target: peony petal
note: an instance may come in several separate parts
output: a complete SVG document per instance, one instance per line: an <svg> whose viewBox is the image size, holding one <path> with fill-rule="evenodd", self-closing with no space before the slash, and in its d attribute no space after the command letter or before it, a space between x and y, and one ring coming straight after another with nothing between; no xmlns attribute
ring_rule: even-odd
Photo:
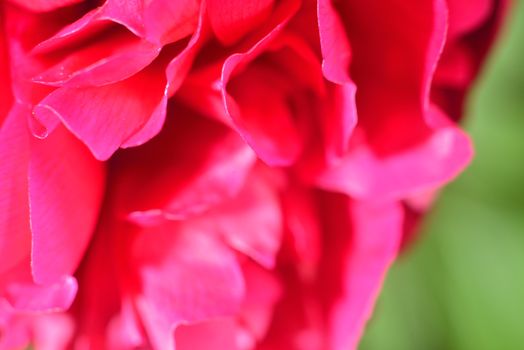
<svg viewBox="0 0 524 350"><path fill-rule="evenodd" d="M11 107L13 100L11 84L11 78L9 62L8 56L7 37L7 32L3 24L0 28L0 75L2 78L0 81L0 91L3 91L0 95L0 128ZM4 23L4 16L3 11L0 15L0 19L1 23Z"/></svg>
<svg viewBox="0 0 524 350"><path fill-rule="evenodd" d="M351 51L344 27L330 0L318 0L317 4L318 26L323 59L322 66L323 71L326 78L331 81L338 84L343 84L350 83L349 72L349 66L351 58Z"/></svg>
<svg viewBox="0 0 524 350"><path fill-rule="evenodd" d="M66 349L70 342L74 334L75 325L74 321L69 315L62 313L51 313L38 316L39 317L33 317L33 343L35 348L41 350L47 350Z"/></svg>
<svg viewBox="0 0 524 350"><path fill-rule="evenodd" d="M351 136L357 124L357 112L355 102L355 98L356 88L352 82L341 85L330 84L328 88L328 96L323 105L324 109L320 117L320 122L323 128L323 134L327 164L332 164L336 162L345 155L348 150Z"/></svg>
<svg viewBox="0 0 524 350"><path fill-rule="evenodd" d="M144 224L158 216L178 220L184 219L199 214L220 203L234 196L240 191L256 157L249 147L236 135L220 124L197 115L193 111L173 103L173 109L169 108L170 117L159 136L141 148L126 150L115 159L120 175L117 181L121 194L122 210L130 215L131 220Z"/></svg>
<svg viewBox="0 0 524 350"><path fill-rule="evenodd" d="M246 182L244 189L233 199L209 211L203 216L194 220L191 224L205 232L215 233L223 236L230 246L249 256L263 266L269 269L273 268L282 238L282 221L280 204L274 190L264 178L257 176L255 172Z"/></svg>
<svg viewBox="0 0 524 350"><path fill-rule="evenodd" d="M222 316L232 315L236 313L244 294L244 284L242 273L234 255L230 250L215 238L194 230L190 227L181 227L175 224L167 224L143 232L134 243L135 262L142 288L141 295L136 297L137 306L145 328L155 349L174 349L174 328L181 323L202 321Z"/></svg>
<svg viewBox="0 0 524 350"><path fill-rule="evenodd" d="M19 317L9 304L5 299L0 299L0 330L2 334L0 337L0 349L4 350L19 349L23 349L27 347L31 339L30 329L27 324L26 320L22 317Z"/></svg>
<svg viewBox="0 0 524 350"><path fill-rule="evenodd" d="M98 160L106 160L131 137L145 126L151 127L148 121L163 102L165 86L165 79L158 66L154 64L145 70L130 78L117 83L100 87L72 88L60 88L49 95L34 108L37 116L45 109L53 111L62 121L68 129L87 145ZM165 110L158 111L163 118ZM158 125L153 123L153 127Z"/></svg>
<svg viewBox="0 0 524 350"><path fill-rule="evenodd" d="M175 333L176 345L176 350L194 350L221 349L236 350L247 349L250 347L243 347L237 343L241 342L237 325L234 318L225 318L188 325L183 325L177 328Z"/></svg>
<svg viewBox="0 0 524 350"><path fill-rule="evenodd" d="M114 213L108 205L103 210L99 225L84 259L77 273L80 289L71 310L71 315L77 320L74 338L72 346L78 348L103 349L108 347L107 340L109 323L122 312L129 302L123 294L123 290L128 291L129 284L124 284L127 276L120 274L125 264L126 248L126 241L121 239L124 227L116 222ZM125 342L130 338L120 339Z"/></svg>
<svg viewBox="0 0 524 350"><path fill-rule="evenodd" d="M510 1L503 0L493 1L479 1L473 9L470 1L454 1L448 0L450 21L450 31L447 42L438 65L432 89L432 101L437 104L450 116L455 120L459 120L463 115L463 109L467 91L474 80L486 57L487 52L500 29L503 19L509 8Z"/></svg>
<svg viewBox="0 0 524 350"><path fill-rule="evenodd" d="M248 69L229 81L227 89L229 94L226 98L228 111L246 142L252 146L262 160L273 166L284 166L289 165L296 161L302 150L303 141L295 125L293 118L293 112L289 107L286 94L282 89L282 85L286 86L286 81L282 76L268 68L260 65ZM229 59L226 64L233 62Z"/></svg>
<svg viewBox="0 0 524 350"><path fill-rule="evenodd" d="M63 311L68 309L75 298L78 287L76 279L70 276L62 278L51 284L44 285L40 285L24 283L12 283L8 286L6 298L13 308L22 312L37 312Z"/></svg>
<svg viewBox="0 0 524 350"><path fill-rule="evenodd" d="M39 12L43 12L55 10L59 8L71 5L77 3L81 2L83 0L9 0L9 1L25 8L32 11Z"/></svg>
<svg viewBox="0 0 524 350"><path fill-rule="evenodd" d="M130 1L116 0L108 0L101 9L100 18L105 19L122 24L137 35L151 42L159 45L163 45L180 40L191 33L197 25L200 6L200 0L179 0L175 1L163 0L134 0Z"/></svg>
<svg viewBox="0 0 524 350"><path fill-rule="evenodd" d="M384 157L378 156L369 147L364 144L359 145L352 149L339 165L327 170L318 177L318 184L323 188L344 193L359 199L401 199L413 194L440 186L449 181L459 174L471 160L473 153L471 143L467 135L453 125L436 128L432 135L424 142L419 145L408 150ZM433 109L433 113L441 113Z"/></svg>
<svg viewBox="0 0 524 350"><path fill-rule="evenodd" d="M144 21L146 28L146 38L151 41L160 43L163 45L177 41L191 34L196 29L199 18L200 6L201 0L154 0L144 3L148 3L144 13Z"/></svg>
<svg viewBox="0 0 524 350"><path fill-rule="evenodd" d="M448 0L447 2L449 10L449 31L448 35L454 38L455 37L464 33L475 29L488 19L489 15L493 12L496 0Z"/></svg>
<svg viewBox="0 0 524 350"><path fill-rule="evenodd" d="M298 131L294 129L291 111L285 100L285 95L277 89L283 84L283 79L276 73L266 76L267 70L255 67L242 72L243 74L235 77L235 72L240 72L251 62L256 59L279 34L282 28L296 11L298 4L294 1L287 1L277 8L274 15L268 25L269 31L258 41L252 46L243 52L234 54L226 59L222 67L221 82L220 86L226 113L231 119L240 134L262 159L270 165L280 166L292 164L300 154L302 144ZM253 78L258 84L250 84ZM249 86L247 89L245 81L249 81ZM232 97L231 92L241 104Z"/></svg>
<svg viewBox="0 0 524 350"><path fill-rule="evenodd" d="M211 24L216 35L223 43L232 44L250 31L263 23L270 15L273 9L274 4L274 0L207 0L208 12Z"/></svg>
<svg viewBox="0 0 524 350"><path fill-rule="evenodd" d="M0 253L2 257L2 263L0 267L0 273L4 273L26 259L30 252L31 240L29 221L29 206L27 192L28 181L27 175L30 150L29 135L26 121L29 110L17 104L13 107L0 129L0 186Z"/></svg>
<svg viewBox="0 0 524 350"><path fill-rule="evenodd" d="M331 205L324 209L324 218L331 221L325 229L330 229L330 235L326 238L324 268L329 269L321 273L322 278L319 285L322 294L334 297L330 302L328 324L328 329L330 349L355 349L362 333L365 324L371 314L374 303L387 270L397 255L402 234L403 222L402 207L396 203L377 204L361 202L353 202L348 206L343 205L348 199L339 198L334 202L330 199ZM352 229L348 236L347 227L342 226L339 216L344 208L349 211ZM339 289L333 284L337 279L341 280L340 291L335 295L331 295ZM331 282L331 288L326 288ZM328 214L325 210L332 210Z"/></svg>
<svg viewBox="0 0 524 350"><path fill-rule="evenodd" d="M118 32L112 31L116 34L103 33L104 38L87 47L70 52L65 58L37 76L33 78L34 82L58 87L63 86L72 87L99 86L117 82L129 77L143 69L159 55L160 48L146 41L140 40L133 36L122 31Z"/></svg>
<svg viewBox="0 0 524 350"><path fill-rule="evenodd" d="M283 204L285 224L291 242L287 243L292 248L293 259L299 261L298 268L305 278L314 276L316 273L316 269L321 257L321 241L322 233L320 229L320 223L317 216L315 203L313 193L297 186L290 186L283 195Z"/></svg>
<svg viewBox="0 0 524 350"><path fill-rule="evenodd" d="M327 161L331 163L344 154L349 146L349 139L357 122L357 110L355 98L356 86L349 76L349 67L351 59L351 51L343 24L329 0L318 0L317 7L319 34L323 58L322 67L324 75L328 80L339 85L331 89L334 102L325 102L329 110L323 114L324 137L326 141Z"/></svg>
<svg viewBox="0 0 524 350"><path fill-rule="evenodd" d="M122 80L140 71L154 60L159 54L161 47L138 37L126 27L103 18L104 7L89 12L80 19L64 28L50 38L38 44L32 51L33 56L46 63L49 68L33 77L33 82L54 86L62 86L75 87L104 85Z"/></svg>
<svg viewBox="0 0 524 350"><path fill-rule="evenodd" d="M383 154L392 153L423 141L430 132L425 122L425 114L429 97L429 85L436 60L439 56L445 34L446 7L442 0L414 0L407 3L403 0L362 3L356 1L335 3L345 27L352 48L351 65L351 76L355 82L358 90L356 97L359 115L359 125L363 127L369 140L375 150ZM418 28L415 32L411 28Z"/></svg>
<svg viewBox="0 0 524 350"><path fill-rule="evenodd" d="M57 128L46 140L34 140L29 168L29 191L31 226L33 236L32 247L32 272L37 283L50 283L65 275L73 274L81 259L95 228L104 191L104 173L102 165L96 161L84 146L63 128Z"/></svg>

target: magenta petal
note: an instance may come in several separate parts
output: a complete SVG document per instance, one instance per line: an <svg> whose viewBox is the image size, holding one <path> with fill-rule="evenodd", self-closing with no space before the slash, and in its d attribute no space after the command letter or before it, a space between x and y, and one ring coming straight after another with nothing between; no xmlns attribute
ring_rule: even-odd
<svg viewBox="0 0 524 350"><path fill-rule="evenodd" d="M341 21L333 7L330 0L318 0L317 9L320 41L323 58L322 68L327 79L335 83L342 84L350 82L349 73L349 65L351 57L351 51L344 27Z"/></svg>
<svg viewBox="0 0 524 350"><path fill-rule="evenodd" d="M318 184L325 189L343 192L356 198L367 199L380 198L399 199L414 193L426 191L446 183L458 175L471 160L473 152L470 140L460 129L451 126L438 129L423 143L408 150L391 155L383 158L378 156L369 148L364 145L358 146L351 150L339 165L327 170L318 177Z"/></svg>
<svg viewBox="0 0 524 350"><path fill-rule="evenodd" d="M13 283L8 286L6 298L15 310L24 312L45 311L63 311L68 309L75 298L78 287L76 279L70 276L59 279L52 284L42 285L23 283Z"/></svg>
<svg viewBox="0 0 524 350"><path fill-rule="evenodd" d="M146 38L151 41L157 43L165 44L177 41L191 34L197 26L201 1L197 0L153 0L155 1L143 2L147 4L144 13L144 20L146 31Z"/></svg>
<svg viewBox="0 0 524 350"><path fill-rule="evenodd" d="M188 109L177 106L169 111L170 115L166 124L158 137L141 147L123 152L114 160L118 165L120 176L116 179L121 195L122 211L130 214L129 218L136 223L144 224L167 217L171 220L182 220L202 213L222 202L235 196L241 189L256 159L252 150L244 143L240 137L220 124L197 115Z"/></svg>
<svg viewBox="0 0 524 350"><path fill-rule="evenodd" d="M402 222L403 218L401 206L395 203L378 205L358 202L353 202L350 209L353 220L353 229L350 244L343 263L344 267L342 294L333 307L330 320L330 333L332 349L355 349L362 333L365 324L371 313L387 270L397 255L402 233Z"/></svg>
<svg viewBox="0 0 524 350"><path fill-rule="evenodd" d="M83 0L8 0L11 2L35 12L43 12L50 11L66 6L81 2Z"/></svg>
<svg viewBox="0 0 524 350"><path fill-rule="evenodd" d="M293 120L293 115L285 94L280 88L283 82L281 77L274 72L263 67L250 67L240 75L230 80L228 84L228 90L230 95L225 97L229 113L246 142L254 149L262 160L273 166L284 166L289 165L296 161L302 150L302 140ZM231 59L225 62L227 66L235 60Z"/></svg>
<svg viewBox="0 0 524 350"><path fill-rule="evenodd" d="M203 234L188 227L181 227L175 224L167 224L156 229L143 232L134 244L134 255L142 287L141 295L135 297L138 309L147 332L155 349L174 349L174 328L181 323L191 323L236 313L244 294L244 283L241 270L233 253L215 237Z"/></svg>
<svg viewBox="0 0 524 350"><path fill-rule="evenodd" d="M238 327L234 318L223 318L215 320L189 325L183 325L177 328L175 335L176 341L176 349L181 350L199 350L218 349L239 350L244 348L240 344L242 341L237 329Z"/></svg>
<svg viewBox="0 0 524 350"><path fill-rule="evenodd" d="M32 272L37 283L50 283L64 275L73 274L87 246L96 224L104 188L104 173L102 164L96 161L84 146L63 128L57 128L46 140L34 140L29 169L29 189L31 224L33 237L32 250Z"/></svg>
<svg viewBox="0 0 524 350"><path fill-rule="evenodd" d="M2 259L0 266L0 274L12 268L28 256L31 245L31 241L29 222L29 206L27 192L28 181L27 176L29 157L29 134L27 126L27 115L31 115L28 109L21 106L15 105L1 126L0 133L0 183L0 252Z"/></svg>
<svg viewBox="0 0 524 350"><path fill-rule="evenodd" d="M129 77L144 68L155 59L160 51L160 48L148 42L135 39L126 39L117 37L113 40L107 39L102 40L98 45L75 51L71 53L64 59L44 72L33 78L33 82L54 86L78 87L89 86L98 86L105 85L119 81ZM114 52L104 52L109 50Z"/></svg>
<svg viewBox="0 0 524 350"><path fill-rule="evenodd" d="M374 149L383 154L405 148L426 138L430 131L425 124L424 118L429 98L429 85L445 36L446 7L444 1L416 0L405 4L401 1L377 1L364 3L350 1L335 3L345 28L351 47L351 76L357 87L357 100L359 124L364 130Z"/></svg>
<svg viewBox="0 0 524 350"><path fill-rule="evenodd" d="M163 102L165 83L163 76L159 79L158 74L162 74L152 67L126 80L113 84L100 87L72 88L60 88L49 95L34 108L37 115L45 108L54 111L69 130L87 145L97 159L106 160L135 134L144 127L156 129L147 134L148 138L158 130L158 118L163 121L165 110L156 111ZM153 115L155 122L151 124L146 123ZM144 142L147 137L143 137L138 140ZM160 112L160 117L154 114ZM139 144L134 140L133 145Z"/></svg>
<svg viewBox="0 0 524 350"><path fill-rule="evenodd" d="M341 156L346 152L351 134L357 122L357 110L355 98L356 86L349 76L349 66L351 58L351 51L344 27L330 0L319 0L317 4L317 11L320 41L323 58L322 67L324 75L328 80L341 86L332 88L332 94L333 102L326 103L331 110L325 113L324 129L325 138L327 145L327 150L328 163Z"/></svg>
<svg viewBox="0 0 524 350"><path fill-rule="evenodd" d="M214 232L223 236L230 246L238 250L269 269L274 267L276 256L282 240L282 218L280 204L276 192L262 179L252 175L246 182L245 187L235 198L206 213L203 217L195 219L193 225L206 232Z"/></svg>
<svg viewBox="0 0 524 350"><path fill-rule="evenodd" d="M9 60L8 58L9 56L7 44L7 35L6 30L4 24L0 28L0 75L2 78L0 81L0 91L3 91L0 95L0 126L1 126L11 107L13 97L12 95L11 78ZM2 16L0 19L4 20Z"/></svg>
<svg viewBox="0 0 524 350"><path fill-rule="evenodd" d="M449 35L454 38L468 31L476 30L488 17L492 13L495 6L495 0L448 0L447 2L449 10Z"/></svg>
<svg viewBox="0 0 524 350"><path fill-rule="evenodd" d="M232 55L225 60L222 69L220 86L226 113L232 120L237 130L262 160L271 165L279 166L290 165L296 160L300 153L302 145L298 132L293 125L292 114L282 95L278 90L279 84L275 85L279 77L275 72L270 76L271 80L267 81L262 77L267 70L259 69L255 66L252 70L245 67L258 57L280 33L283 27L296 11L298 4L294 1L288 1L283 4L275 11L275 15L270 24L270 28L267 34L244 52ZM240 73L237 77L235 82L235 73ZM230 93L236 94L235 99Z"/></svg>
<svg viewBox="0 0 524 350"><path fill-rule="evenodd" d="M211 24L215 33L220 40L227 44L231 44L262 23L268 18L273 8L274 0L208 0L207 3L209 16Z"/></svg>
<svg viewBox="0 0 524 350"><path fill-rule="evenodd" d="M320 117L320 121L323 128L323 132L327 162L329 164L336 162L345 155L348 149L351 136L357 123L357 111L355 101L356 87L352 82L348 82L341 85L330 84L328 91L328 95L322 115Z"/></svg>

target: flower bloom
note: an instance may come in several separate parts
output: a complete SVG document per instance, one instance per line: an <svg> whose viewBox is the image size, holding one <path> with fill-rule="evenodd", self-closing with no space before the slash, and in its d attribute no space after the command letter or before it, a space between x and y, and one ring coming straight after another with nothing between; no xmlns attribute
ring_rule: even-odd
<svg viewBox="0 0 524 350"><path fill-rule="evenodd" d="M434 192L457 175L469 162L473 152L468 138L457 126L465 96L489 48L507 4L502 0L381 0L364 2L353 0L152 0L148 1L8 0L0 1L0 255L0 349L16 349L32 344L38 349L322 349L355 349L386 271Z"/></svg>

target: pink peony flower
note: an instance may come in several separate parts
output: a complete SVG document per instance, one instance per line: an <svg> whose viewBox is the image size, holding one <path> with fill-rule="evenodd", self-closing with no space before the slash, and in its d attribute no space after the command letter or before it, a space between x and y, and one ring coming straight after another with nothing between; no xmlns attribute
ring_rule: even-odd
<svg viewBox="0 0 524 350"><path fill-rule="evenodd" d="M18 349L33 343L36 349L312 349L355 349L387 269L412 233L415 221L426 211L435 192L468 165L472 155L471 142L455 123L461 117L464 98L480 67L503 16L506 0L340 1L321 0L153 0L149 1L7 0L0 3L0 255L0 349Z"/></svg>

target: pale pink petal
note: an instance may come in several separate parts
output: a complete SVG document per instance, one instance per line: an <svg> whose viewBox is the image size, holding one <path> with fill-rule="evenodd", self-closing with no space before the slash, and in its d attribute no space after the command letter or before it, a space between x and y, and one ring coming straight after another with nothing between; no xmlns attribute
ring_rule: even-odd
<svg viewBox="0 0 524 350"><path fill-rule="evenodd" d="M65 275L73 274L81 259L95 228L104 191L104 166L95 160L87 149L64 128L58 128L45 140L34 140L29 168L29 193L32 236L32 270L36 283L49 283Z"/></svg>

